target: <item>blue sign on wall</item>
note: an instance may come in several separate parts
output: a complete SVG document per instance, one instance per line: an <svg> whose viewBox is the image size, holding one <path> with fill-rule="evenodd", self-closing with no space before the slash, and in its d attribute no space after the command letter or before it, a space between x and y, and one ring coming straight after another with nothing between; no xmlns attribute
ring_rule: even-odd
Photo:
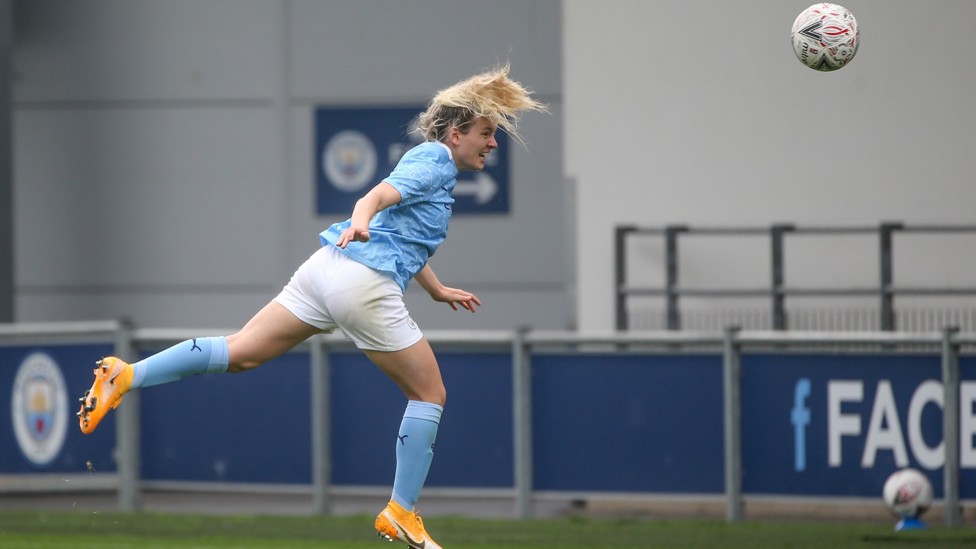
<svg viewBox="0 0 976 549"><path fill-rule="evenodd" d="M76 415L79 406L78 398L92 384L94 363L98 358L111 354L111 345L91 345L60 345L0 347L0 425L0 474L41 473L86 473L90 466L97 472L112 472L117 468L112 453L115 437L114 416L108 416L97 431L86 436L80 432Z"/></svg>
<svg viewBox="0 0 976 549"><path fill-rule="evenodd" d="M942 426L943 395L938 354L764 354L742 355L742 440L743 490L748 494L879 497L886 477L899 468L914 467L927 474L940 498L945 460ZM532 398L534 490L718 494L724 489L722 358L720 354L533 354ZM290 353L247 375L203 375L141 390L142 474L148 480L311 483L311 408L308 353ZM76 399L90 383L93 360L112 351L109 345L0 346L0 392L10 404L0 409L0 474L82 473L90 461L98 472L113 472L114 413L95 433L83 437L76 427ZM450 396L438 436L435 465L428 480L429 486L508 487L514 483L511 354L503 353L443 353L438 356ZM395 437L406 400L401 391L360 353L331 353L332 482L341 485L389 485L395 466ZM963 499L976 495L976 356L960 358L960 491Z"/></svg>
<svg viewBox="0 0 976 549"><path fill-rule="evenodd" d="M441 419L434 450L434 462L425 486L491 488L512 486L514 479L512 469L513 458L511 376L511 355L503 353L466 354L438 352L438 360L448 392L448 401ZM337 353L331 355L332 385L333 482L342 485L391 485L396 464L396 436L407 401L400 389L361 353Z"/></svg>
<svg viewBox="0 0 976 549"><path fill-rule="evenodd" d="M723 488L723 435L721 357L690 355L609 355L586 354L577 356L559 355L533 355L533 449L535 490L552 490L676 493L719 493Z"/></svg>
<svg viewBox="0 0 976 549"><path fill-rule="evenodd" d="M265 482L306 485L311 482L311 411L309 353L289 353L243 375L202 375L142 390L142 474L149 480L232 482ZM447 407L439 429L435 463L426 484L430 486L504 487L512 485L511 391L510 354L441 354L437 357L454 403ZM361 353L331 353L332 483L344 485L391 485L396 464L396 436L407 401L400 389ZM171 405L177 399L182 403L178 408ZM485 416L494 419L484 425Z"/></svg>
<svg viewBox="0 0 976 549"><path fill-rule="evenodd" d="M742 414L744 490L749 493L879 497L886 477L900 468L913 467L928 475L937 497L941 497L943 468L945 462L942 426L943 390L939 355L745 355L742 362ZM976 361L966 357L961 360L961 493L971 495L976 487L976 411L973 406L976 401Z"/></svg>
<svg viewBox="0 0 976 549"><path fill-rule="evenodd" d="M176 382L141 389L141 429L142 475L148 480L177 480L223 482L263 482L304 484L311 483L311 398L308 386L310 375L308 354L288 353L254 370L241 375L216 374L195 376Z"/></svg>
<svg viewBox="0 0 976 549"><path fill-rule="evenodd" d="M356 200L390 174L402 155L421 141L418 136L409 133L410 125L415 116L423 110L423 106L398 108L342 108L320 107L315 111L315 141L314 170L316 181L316 213L350 215ZM508 136L499 131L496 136L499 147L487 157L485 170L478 172L461 172L453 195L456 201L452 210L457 214L506 213L510 212Z"/></svg>

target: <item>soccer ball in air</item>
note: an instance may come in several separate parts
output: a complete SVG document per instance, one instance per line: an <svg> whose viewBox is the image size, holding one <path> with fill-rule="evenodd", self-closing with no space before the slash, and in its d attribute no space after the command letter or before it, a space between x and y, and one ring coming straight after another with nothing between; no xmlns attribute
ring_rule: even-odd
<svg viewBox="0 0 976 549"><path fill-rule="evenodd" d="M792 26L791 39L794 52L801 63L811 68L822 71L832 71L841 68L851 61L857 51L859 43L859 32L856 20L849 10L839 5L830 3L818 3L809 7L799 14Z"/></svg>
<svg viewBox="0 0 976 549"><path fill-rule="evenodd" d="M933 497L933 489L931 483L922 473L915 469L907 468L896 471L886 481L883 488L883 497L885 503L894 515L900 518L917 518L931 505Z"/></svg>

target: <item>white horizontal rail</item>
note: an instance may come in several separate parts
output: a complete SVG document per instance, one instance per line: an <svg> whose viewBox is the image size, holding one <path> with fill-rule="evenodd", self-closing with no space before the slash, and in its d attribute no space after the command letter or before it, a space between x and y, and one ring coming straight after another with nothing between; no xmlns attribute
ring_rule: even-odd
<svg viewBox="0 0 976 549"><path fill-rule="evenodd" d="M637 344L670 346L677 345L721 345L725 337L721 331L655 330L603 331L529 330L524 332L523 341L529 345ZM859 345L941 344L944 335L940 331L922 332L876 331L802 331L742 330L735 333L734 341L739 344L805 345L810 344ZM82 322L27 323L0 324L0 339L75 336L103 336L110 342L125 325L119 321L88 321ZM518 332L514 330L427 330L424 335L433 344L488 345L509 346L515 341ZM140 328L129 331L133 344L167 344L197 337L202 334L227 335L236 332L231 328L202 329L180 328ZM329 347L354 347L342 334L335 334L316 336ZM961 345L976 345L976 332L958 332L951 335L953 343Z"/></svg>

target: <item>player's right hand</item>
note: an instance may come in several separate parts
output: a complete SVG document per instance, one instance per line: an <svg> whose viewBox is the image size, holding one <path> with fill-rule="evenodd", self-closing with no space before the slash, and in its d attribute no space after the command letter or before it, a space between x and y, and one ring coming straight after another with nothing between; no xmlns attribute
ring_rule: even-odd
<svg viewBox="0 0 976 549"><path fill-rule="evenodd" d="M364 228L351 226L341 233L339 239L337 240L336 245L341 248L345 248L350 242L368 242L370 238L368 228Z"/></svg>

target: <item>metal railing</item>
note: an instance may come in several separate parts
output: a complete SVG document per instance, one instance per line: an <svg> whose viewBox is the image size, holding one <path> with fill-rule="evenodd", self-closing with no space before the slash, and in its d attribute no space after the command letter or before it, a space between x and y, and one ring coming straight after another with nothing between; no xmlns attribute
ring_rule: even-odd
<svg viewBox="0 0 976 549"><path fill-rule="evenodd" d="M566 331L428 331L425 336L440 349L459 348L467 352L511 350L513 391L513 457L515 518L531 518L533 511L532 356L537 350L566 349L583 353L586 348L613 349L619 351L661 349L671 352L685 348L719 348L722 355L726 521L733 522L743 519L741 394L740 385L742 351L753 348L782 350L815 346L874 346L891 349L901 346L927 346L940 349L944 395L943 429L946 455L943 476L946 523L951 527L962 524L959 489L960 475L960 381L959 364L960 348L976 345L976 333L960 333L954 328L945 328L941 333L748 331L728 327L723 333L701 333L681 331L583 333ZM126 321L46 324L0 324L0 344L78 341L114 344L116 354L133 357L142 349L152 349L191 338L201 330L133 329ZM313 511L321 514L330 513L331 444L330 423L329 351L354 349L351 343L336 335L314 337L295 349L310 351L311 430ZM139 391L134 391L126 396L126 405L117 409L117 493L119 510L132 512L141 509Z"/></svg>
<svg viewBox="0 0 976 549"><path fill-rule="evenodd" d="M770 300L772 330L788 329L787 297L878 297L879 325L882 331L896 330L895 296L976 296L976 287L940 287L896 286L894 282L894 236L899 233L928 233L935 234L964 233L976 235L976 225L908 225L898 222L884 222L877 226L845 226L831 227L799 226L791 224L774 224L768 227L694 227L686 225L671 225L653 228L624 225L616 227L614 236L615 270L614 292L616 329L621 330L632 329L628 309L629 298L635 296L663 297L665 301L665 327L670 330L682 329L680 299L685 296L711 298L726 297L766 298ZM878 235L879 283L868 287L790 287L785 282L785 240L788 235L839 236ZM681 286L679 278L679 238L691 236L708 236L719 237L752 236L768 238L771 270L768 284L750 288L732 288L720 286L709 288L690 288ZM627 278L628 266L627 242L629 238L642 235L664 238L664 287L642 285L629 282Z"/></svg>

